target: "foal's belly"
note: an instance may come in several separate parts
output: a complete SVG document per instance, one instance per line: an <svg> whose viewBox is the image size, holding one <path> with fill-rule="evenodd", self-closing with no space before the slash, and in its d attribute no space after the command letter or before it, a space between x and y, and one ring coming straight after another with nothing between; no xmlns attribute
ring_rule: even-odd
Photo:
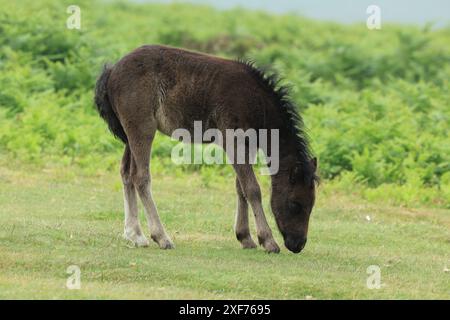
<svg viewBox="0 0 450 320"><path fill-rule="evenodd" d="M184 129L188 131L193 138L195 133L199 133L203 134L207 129L215 128L215 121L212 121L211 112L207 108L197 107L182 107L162 105L156 112L157 127L160 132L168 136L172 136L173 132L178 129Z"/></svg>

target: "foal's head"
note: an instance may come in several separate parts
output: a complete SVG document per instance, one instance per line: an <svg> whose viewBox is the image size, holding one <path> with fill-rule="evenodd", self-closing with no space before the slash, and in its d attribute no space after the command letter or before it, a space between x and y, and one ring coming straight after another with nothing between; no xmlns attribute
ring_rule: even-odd
<svg viewBox="0 0 450 320"><path fill-rule="evenodd" d="M310 216L315 200L315 186L317 179L316 173L317 163L316 157L303 163L299 163L292 159L286 160L279 172L272 177L272 187L271 206L279 229L284 239L285 245L289 250L295 253L299 253L304 247L307 241L308 225Z"/></svg>

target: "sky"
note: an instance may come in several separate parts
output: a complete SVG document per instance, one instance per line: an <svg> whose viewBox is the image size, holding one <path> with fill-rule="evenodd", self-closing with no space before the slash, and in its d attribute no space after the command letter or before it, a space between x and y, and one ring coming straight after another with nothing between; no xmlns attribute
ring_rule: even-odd
<svg viewBox="0 0 450 320"><path fill-rule="evenodd" d="M259 9L274 13L296 13L304 16L321 20L326 20L346 23L365 22L368 16L365 11L369 5L376 5L380 7L381 11L381 18L383 22L393 22L405 24L418 24L423 25L429 22L433 22L436 27L450 26L450 0L359 0L135 0L139 2L161 2L165 3L178 2L186 2L206 4L213 6L220 9L229 9L238 6L253 9Z"/></svg>

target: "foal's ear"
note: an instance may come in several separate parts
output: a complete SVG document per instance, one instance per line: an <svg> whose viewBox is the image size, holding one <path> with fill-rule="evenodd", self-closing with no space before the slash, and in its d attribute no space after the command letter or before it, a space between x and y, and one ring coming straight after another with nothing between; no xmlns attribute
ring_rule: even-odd
<svg viewBox="0 0 450 320"><path fill-rule="evenodd" d="M314 172L318 171L317 170L317 158L315 157L311 159L310 162L310 163L313 168Z"/></svg>

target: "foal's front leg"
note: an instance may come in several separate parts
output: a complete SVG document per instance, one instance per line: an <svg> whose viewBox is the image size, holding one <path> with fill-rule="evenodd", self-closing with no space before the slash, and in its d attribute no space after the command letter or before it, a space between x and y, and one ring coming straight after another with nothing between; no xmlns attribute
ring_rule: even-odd
<svg viewBox="0 0 450 320"><path fill-rule="evenodd" d="M259 243L264 247L267 252L272 253L279 253L280 249L273 237L272 232L268 224L263 210L261 193L260 188L252 168L250 164L235 164L234 168L237 174L241 187L246 199L250 204L254 213L257 230L257 235Z"/></svg>
<svg viewBox="0 0 450 320"><path fill-rule="evenodd" d="M236 189L238 197L238 201L236 215L235 227L235 231L237 239L241 242L242 247L245 249L249 249L256 248L256 245L252 238L250 234L249 222L248 217L248 204L244 194L240 185L239 179L236 176Z"/></svg>

